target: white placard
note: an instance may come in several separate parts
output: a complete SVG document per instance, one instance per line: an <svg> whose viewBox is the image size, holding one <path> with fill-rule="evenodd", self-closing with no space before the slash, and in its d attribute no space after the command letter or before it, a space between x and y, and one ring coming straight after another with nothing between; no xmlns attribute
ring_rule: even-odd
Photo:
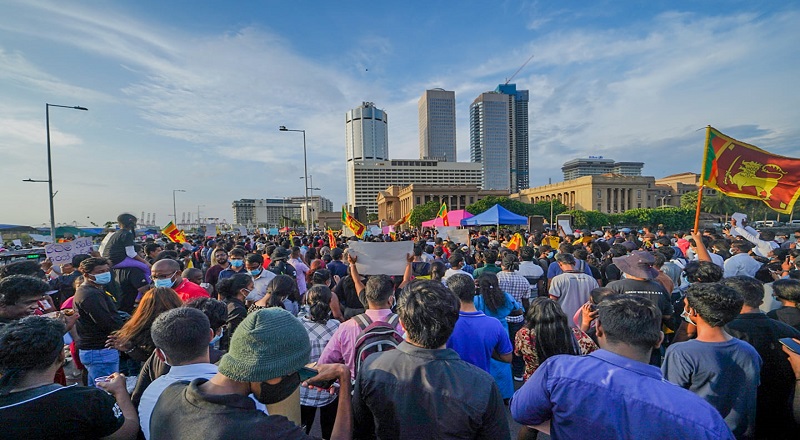
<svg viewBox="0 0 800 440"><path fill-rule="evenodd" d="M568 220L562 219L557 221L558 226L560 226L563 230L566 235L572 235L573 233L572 228L571 230L570 221Z"/></svg>
<svg viewBox="0 0 800 440"><path fill-rule="evenodd" d="M243 237L247 236L247 229L244 227L240 227L238 228L239 234L242 238Z"/></svg>
<svg viewBox="0 0 800 440"><path fill-rule="evenodd" d="M469 229L457 229L455 230L449 231L448 235L448 239L458 244L468 245L470 244L469 235Z"/></svg>
<svg viewBox="0 0 800 440"><path fill-rule="evenodd" d="M15 239L11 242L16 246L22 247L22 243L20 239Z"/></svg>
<svg viewBox="0 0 800 440"><path fill-rule="evenodd" d="M217 233L217 229L216 224L212 223L208 223L206 226L206 230L205 235L207 237L216 237Z"/></svg>
<svg viewBox="0 0 800 440"><path fill-rule="evenodd" d="M368 242L356 241L349 243L349 248L348 253L357 257L356 267L359 273L363 275L377 275L381 274L390 275L403 275L407 264L406 255L413 254L413 241L387 242Z"/></svg>
<svg viewBox="0 0 800 440"><path fill-rule="evenodd" d="M440 226L436 228L437 232L437 236L438 238L442 238L443 240L448 238L448 234L449 232L457 229L457 227L453 226Z"/></svg>
<svg viewBox="0 0 800 440"><path fill-rule="evenodd" d="M48 258L56 265L71 263L73 256L80 254L90 254L93 250L91 237L84 237L69 242L49 244L45 247L45 251Z"/></svg>
<svg viewBox="0 0 800 440"><path fill-rule="evenodd" d="M372 236L378 236L382 234L382 228L374 225L369 227L369 230Z"/></svg>
<svg viewBox="0 0 800 440"><path fill-rule="evenodd" d="M47 236L38 234L29 234L30 236L34 241L41 242L51 243L52 242L52 238L48 235ZM2 236L0 236L0 241L2 241Z"/></svg>

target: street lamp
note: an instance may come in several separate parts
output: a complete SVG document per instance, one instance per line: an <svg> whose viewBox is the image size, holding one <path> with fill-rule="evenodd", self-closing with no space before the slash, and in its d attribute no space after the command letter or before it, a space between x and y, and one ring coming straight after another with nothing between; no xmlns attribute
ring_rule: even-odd
<svg viewBox="0 0 800 440"><path fill-rule="evenodd" d="M311 227L313 228L315 225L315 218L316 205L314 205L314 193L313 195L314 190L321 191L321 188L314 187L313 182L313 175L308 175L308 181L304 181L307 186L307 190L311 190L310 200L311 198L311 204L315 206L311 208ZM305 179L305 177L300 177L300 179ZM310 187L307 185L310 184Z"/></svg>
<svg viewBox="0 0 800 440"><path fill-rule="evenodd" d="M173 216L176 228L177 226L178 228L178 224L176 212L176 194L177 192L181 192L185 193L187 191L179 189L174 189L172 190L173 194Z"/></svg>
<svg viewBox="0 0 800 440"><path fill-rule="evenodd" d="M53 243L56 243L55 230L56 226L54 214L54 200L55 194L53 190L52 168L50 135L49 120L49 107L55 107L73 109L77 110L88 111L87 108L79 106L71 106L57 105L46 103L46 128L47 148L48 180L43 180L25 179L24 182L47 182L49 185L49 201L51 232L51 238Z"/></svg>
<svg viewBox="0 0 800 440"><path fill-rule="evenodd" d="M207 205L197 205L197 224L198 222L197 231L199 232L201 227L201 223L200 210L201 207L205 207Z"/></svg>
<svg viewBox="0 0 800 440"><path fill-rule="evenodd" d="M305 204L304 211L305 209L306 229L307 234L309 230L308 207L308 180L307 157L306 138L306 134L305 130L293 129L288 129L284 126L279 126L279 131L292 132L303 132L303 142L304 164L304 174L306 185L305 184L304 200Z"/></svg>

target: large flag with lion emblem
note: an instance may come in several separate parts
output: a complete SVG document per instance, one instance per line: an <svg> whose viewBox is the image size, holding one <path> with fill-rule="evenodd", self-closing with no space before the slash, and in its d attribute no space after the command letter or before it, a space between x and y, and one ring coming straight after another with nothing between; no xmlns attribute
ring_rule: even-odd
<svg viewBox="0 0 800 440"><path fill-rule="evenodd" d="M702 182L705 186L716 189L729 196L762 200L765 204L775 211L786 214L791 213L794 204L800 195L800 159L776 155L726 136L710 126L707 129L707 134L702 173Z"/></svg>

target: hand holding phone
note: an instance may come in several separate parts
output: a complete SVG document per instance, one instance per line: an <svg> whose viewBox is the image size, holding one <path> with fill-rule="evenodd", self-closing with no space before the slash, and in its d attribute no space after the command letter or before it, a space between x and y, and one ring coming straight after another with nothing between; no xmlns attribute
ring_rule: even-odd
<svg viewBox="0 0 800 440"><path fill-rule="evenodd" d="M800 340L792 338L782 338L778 341L784 346L783 350L788 356L788 360L790 363L794 373L797 380L800 380Z"/></svg>
<svg viewBox="0 0 800 440"><path fill-rule="evenodd" d="M319 375L319 371L315 369L308 367L304 366L299 370L299 374L301 382L306 382L310 379ZM320 381L308 382L308 385L318 388L324 389L328 389L334 384L335 380L333 379Z"/></svg>
<svg viewBox="0 0 800 440"><path fill-rule="evenodd" d="M796 339L790 338L779 338L779 342L783 345L789 350L798 355L800 355L800 343Z"/></svg>

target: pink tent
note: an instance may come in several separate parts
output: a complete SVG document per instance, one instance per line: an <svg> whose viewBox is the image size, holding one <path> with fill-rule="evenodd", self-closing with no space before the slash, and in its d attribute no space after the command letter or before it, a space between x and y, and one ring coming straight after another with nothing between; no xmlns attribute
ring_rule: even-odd
<svg viewBox="0 0 800 440"><path fill-rule="evenodd" d="M465 210L456 210L452 211L449 211L447 215L448 221L450 226L460 226L463 219L473 217L473 215ZM430 227L443 226L443 219L438 217L428 221L422 222L422 227Z"/></svg>

